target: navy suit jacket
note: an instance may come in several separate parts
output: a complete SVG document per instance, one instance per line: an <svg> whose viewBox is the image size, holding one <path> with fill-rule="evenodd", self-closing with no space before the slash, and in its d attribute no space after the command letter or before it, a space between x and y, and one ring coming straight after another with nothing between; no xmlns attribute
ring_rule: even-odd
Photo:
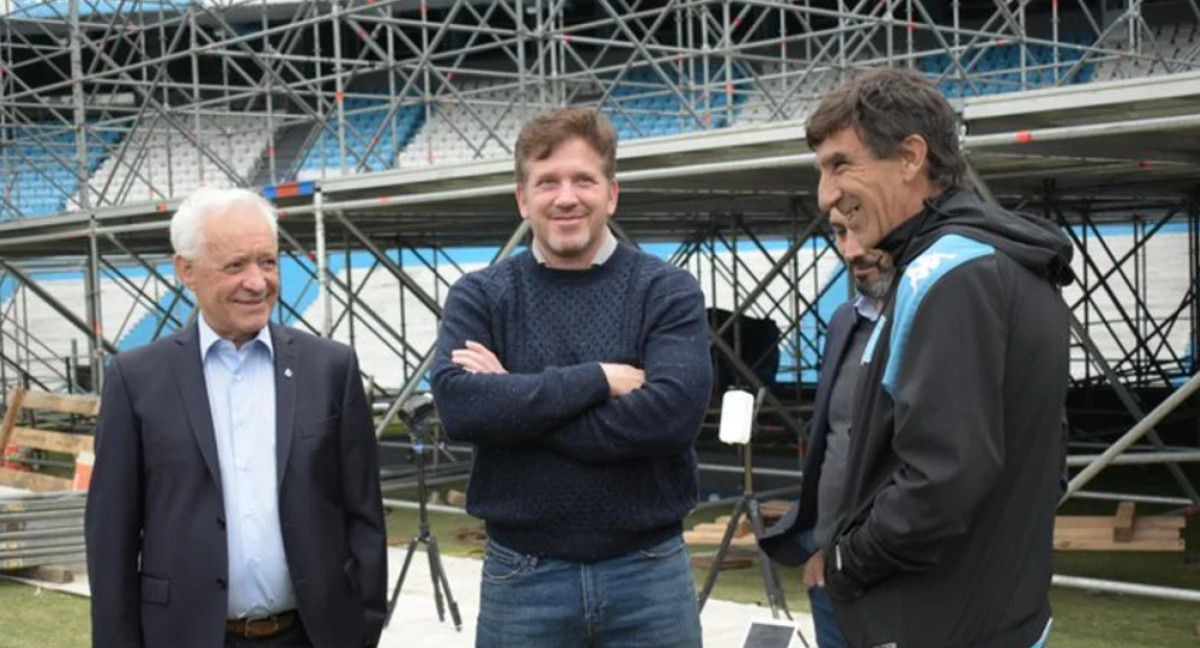
<svg viewBox="0 0 1200 648"><path fill-rule="evenodd" d="M788 566L803 565L811 554L801 547L800 534L816 525L819 480L829 431L828 406L840 364L857 317L852 301L838 307L831 319L815 397L808 445L803 467L800 497L783 518L769 529L759 540L760 547L775 561Z"/></svg>
<svg viewBox="0 0 1200 648"><path fill-rule="evenodd" d="M97 648L210 648L224 645L228 567L224 509L216 443L199 349L196 324L172 336L115 357L109 365L96 432L96 461L87 503L85 535L91 588L93 645ZM271 324L275 366L278 502L286 557L303 624L315 648L375 645L383 627L386 591L386 540L380 491L377 445L354 350L348 346Z"/></svg>

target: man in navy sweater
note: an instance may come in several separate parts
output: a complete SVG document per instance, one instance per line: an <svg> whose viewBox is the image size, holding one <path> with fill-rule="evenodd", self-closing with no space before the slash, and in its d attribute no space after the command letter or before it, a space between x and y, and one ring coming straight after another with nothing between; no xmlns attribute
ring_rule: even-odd
<svg viewBox="0 0 1200 648"><path fill-rule="evenodd" d="M476 446L468 494L468 511L486 522L489 541L484 561L477 647L641 646L659 648L701 646L697 604L681 522L697 501L697 469L693 446L707 405L712 381L703 295L695 279L683 270L617 241L606 225L617 207L616 133L611 123L595 109L575 107L548 110L524 125L516 145L516 198L522 218L530 223L534 239L529 251L462 278L447 295L433 373L433 392L447 436Z"/></svg>

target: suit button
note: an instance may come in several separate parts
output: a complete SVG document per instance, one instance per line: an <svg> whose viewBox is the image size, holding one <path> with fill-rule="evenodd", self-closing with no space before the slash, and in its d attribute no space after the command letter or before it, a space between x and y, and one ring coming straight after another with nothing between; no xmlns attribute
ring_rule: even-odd
<svg viewBox="0 0 1200 648"><path fill-rule="evenodd" d="M225 590L227 586L226 580L223 578L217 578L216 583L221 590Z"/></svg>
<svg viewBox="0 0 1200 648"><path fill-rule="evenodd" d="M218 516L216 520L217 523L219 527L223 530L225 530L226 526L225 520L223 516Z"/></svg>

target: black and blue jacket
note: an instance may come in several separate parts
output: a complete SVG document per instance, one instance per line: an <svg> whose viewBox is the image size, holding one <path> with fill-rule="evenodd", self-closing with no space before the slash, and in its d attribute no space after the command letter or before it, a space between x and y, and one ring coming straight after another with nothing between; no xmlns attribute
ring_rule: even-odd
<svg viewBox="0 0 1200 648"><path fill-rule="evenodd" d="M1065 455L1062 419L1068 380L1069 315L1059 288L1072 280L1070 241L1049 221L1007 212L964 191L949 191L928 202L924 211L889 234L879 246L897 260L897 277L861 362L865 364L857 389L842 515L828 550L827 587L847 641L856 648L1032 648L1048 627L1053 525Z"/></svg>

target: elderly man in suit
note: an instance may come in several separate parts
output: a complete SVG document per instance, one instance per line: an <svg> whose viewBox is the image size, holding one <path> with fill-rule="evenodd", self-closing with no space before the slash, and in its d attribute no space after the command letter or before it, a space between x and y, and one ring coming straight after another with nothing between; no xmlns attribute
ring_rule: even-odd
<svg viewBox="0 0 1200 648"><path fill-rule="evenodd" d="M803 469L800 499L783 520L764 535L760 545L774 560L786 565L805 565L805 575L819 648L844 648L845 643L833 615L832 603L824 591L825 547L836 521L846 469L846 460L852 424L853 397L863 353L878 316L880 302L885 296L894 275L891 259L881 251L864 249L849 235L846 217L834 208L829 215L836 246L854 280L859 297L840 306L831 318L814 405L814 411Z"/></svg>
<svg viewBox="0 0 1200 648"><path fill-rule="evenodd" d="M246 190L202 189L184 202L170 222L176 274L196 295L200 310L196 322L172 336L115 357L109 366L97 428L97 457L87 505L86 540L92 595L93 646L97 648L343 647L376 645L385 615L386 551L376 444L355 354L348 346L268 323L279 286L276 215L266 200Z"/></svg>

